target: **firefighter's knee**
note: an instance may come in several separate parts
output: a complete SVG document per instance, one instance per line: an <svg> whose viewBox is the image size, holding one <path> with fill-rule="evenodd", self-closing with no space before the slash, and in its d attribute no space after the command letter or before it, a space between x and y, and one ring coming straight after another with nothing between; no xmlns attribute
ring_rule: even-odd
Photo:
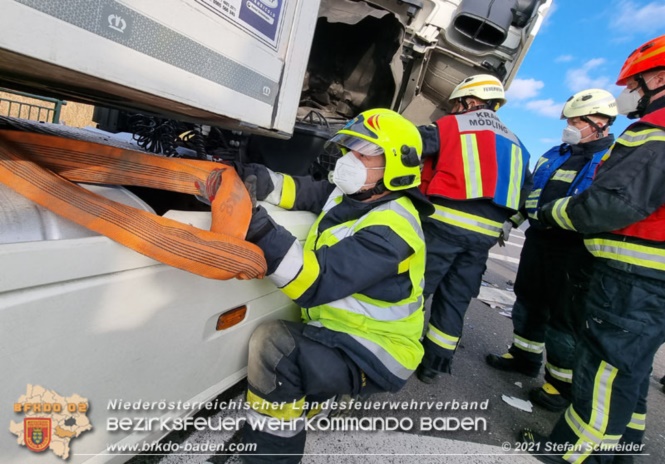
<svg viewBox="0 0 665 464"><path fill-rule="evenodd" d="M263 394L270 394L277 386L277 374L276 369L279 362L285 357L290 355L296 347L294 338L282 320L264 322L255 330L250 339L249 346L248 375L248 381L252 388Z"/></svg>

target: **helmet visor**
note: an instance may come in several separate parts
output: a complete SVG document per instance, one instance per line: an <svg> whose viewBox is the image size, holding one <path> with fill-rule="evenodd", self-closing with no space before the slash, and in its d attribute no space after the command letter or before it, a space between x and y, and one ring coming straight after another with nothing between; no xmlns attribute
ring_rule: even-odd
<svg viewBox="0 0 665 464"><path fill-rule="evenodd" d="M347 134L337 134L328 141L327 144L335 144L348 150L356 152L366 156L375 156L383 154L384 150L379 145L361 138Z"/></svg>

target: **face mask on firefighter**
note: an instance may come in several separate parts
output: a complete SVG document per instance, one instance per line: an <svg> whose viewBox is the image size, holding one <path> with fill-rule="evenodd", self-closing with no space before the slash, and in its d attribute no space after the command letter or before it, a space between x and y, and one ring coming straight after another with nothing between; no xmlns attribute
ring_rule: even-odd
<svg viewBox="0 0 665 464"><path fill-rule="evenodd" d="M657 73L646 81L641 74L634 78L638 84L635 88L631 90L627 88L623 90L621 94L616 98L618 113L625 115L630 119L634 119L643 116L650 102L653 95L665 90L665 85L652 89L647 85L659 75ZM639 96L638 88L642 88L643 96Z"/></svg>
<svg viewBox="0 0 665 464"><path fill-rule="evenodd" d="M621 93L616 99L617 105L617 110L619 114L625 115L629 115L637 110L640 99L642 98L637 90L637 86L636 88L632 89L625 88Z"/></svg>
<svg viewBox="0 0 665 464"><path fill-rule="evenodd" d="M353 152L349 152L337 161L332 177L332 182L344 193L348 195L354 194L360 191L363 187L376 184L367 184L367 170L381 170L385 169L384 167L368 168L362 163Z"/></svg>
<svg viewBox="0 0 665 464"><path fill-rule="evenodd" d="M581 129L571 125L567 125L564 129L562 135L562 142L572 145L576 145L580 143L582 139L582 131L590 126L588 125Z"/></svg>

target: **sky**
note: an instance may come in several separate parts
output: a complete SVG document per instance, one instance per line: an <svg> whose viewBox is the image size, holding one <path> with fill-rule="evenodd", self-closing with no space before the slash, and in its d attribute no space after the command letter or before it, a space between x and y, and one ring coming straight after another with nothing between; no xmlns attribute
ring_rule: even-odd
<svg viewBox="0 0 665 464"><path fill-rule="evenodd" d="M561 143L561 134L566 124L560 117L562 107L567 99L576 92L590 88L600 88L610 91L616 98L623 88L615 85L618 74L625 60L633 50L651 39L665 34L665 0L554 0L553 5L531 47L507 92L508 103L500 109L498 114L505 123L522 141L531 155L530 163L532 167L540 156L551 147ZM620 114L610 131L617 137L631 121Z"/></svg>

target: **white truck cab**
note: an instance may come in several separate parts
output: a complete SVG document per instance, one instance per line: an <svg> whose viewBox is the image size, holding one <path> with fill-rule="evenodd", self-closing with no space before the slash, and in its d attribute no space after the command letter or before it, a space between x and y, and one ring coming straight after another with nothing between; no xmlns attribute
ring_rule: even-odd
<svg viewBox="0 0 665 464"><path fill-rule="evenodd" d="M174 132L172 155L216 161L226 159L259 162L296 176L310 173L326 139L347 119L368 108L385 107L397 110L418 124L429 123L447 112L447 96L461 80L476 73L493 73L509 87L553 0L161 0L5 0L0 20L0 86L112 108L97 112L100 129L134 133L132 145L117 135L0 118L0 130L44 131L64 138L94 138L135 150L145 149L153 133L132 128L131 119L139 112L143 121L177 121L173 130L193 129L204 142L187 148ZM191 408L116 409L114 403L202 403L214 398L246 376L248 338L261 321L278 318L298 320L300 310L267 280L212 280L166 266L58 216L3 185L0 178L0 425L13 432L0 434L0 455L4 463L40 463L42 456L24 447L28 427L23 420L46 414L15 405L34 402L39 387L67 398L79 395L87 400L87 411L63 412L50 438L62 456L65 442L71 463L124 462L132 456L107 452L110 444L140 444L164 437L166 431L115 431L108 425L117 419L183 417L198 412ZM85 185L87 189L107 198L205 229L210 228L210 213L203 208L189 208L191 201L120 186ZM266 205L274 219L303 241L315 215ZM240 314L232 324L225 324L224 314Z"/></svg>

